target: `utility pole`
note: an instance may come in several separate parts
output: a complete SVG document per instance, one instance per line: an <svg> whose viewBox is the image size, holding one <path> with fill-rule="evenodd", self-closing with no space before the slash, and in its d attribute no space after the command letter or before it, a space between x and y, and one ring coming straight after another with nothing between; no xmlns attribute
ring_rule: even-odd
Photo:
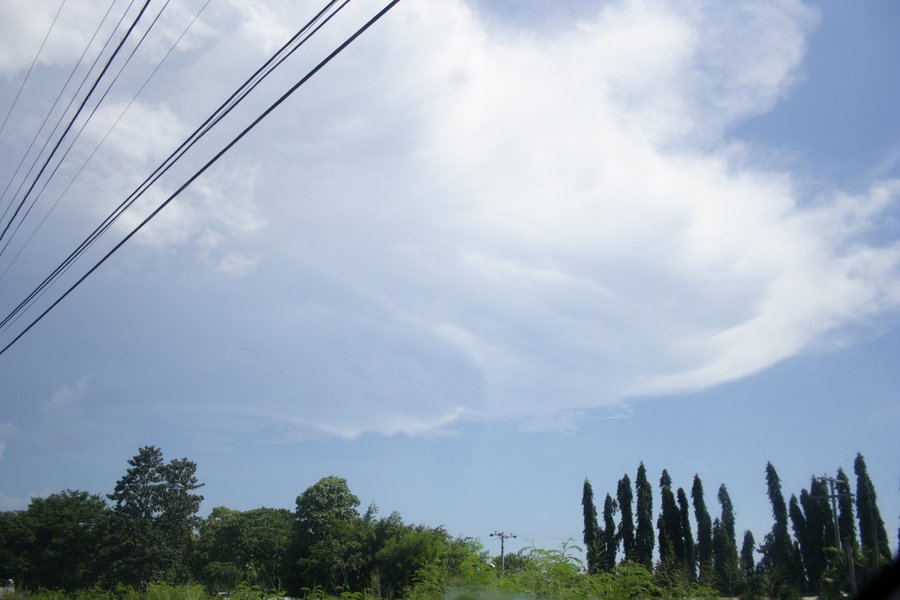
<svg viewBox="0 0 900 600"><path fill-rule="evenodd" d="M514 534L508 533L501 531L496 531L490 534L491 537L499 537L501 542L501 568L500 575L502 576L505 570L505 540L509 538L514 538L518 537Z"/></svg>
<svg viewBox="0 0 900 600"><path fill-rule="evenodd" d="M832 477L823 475L824 476L814 476L814 478L820 481L827 481L829 485L829 495L824 497L818 495L817 499L831 499L834 527L836 548L841 552L841 541L839 531L839 527L837 501L838 497L848 497L853 498L853 494L848 492L842 493L837 493L834 486L840 481ZM852 551L848 544L846 551L848 562L852 596L857 595L857 587L854 562Z"/></svg>

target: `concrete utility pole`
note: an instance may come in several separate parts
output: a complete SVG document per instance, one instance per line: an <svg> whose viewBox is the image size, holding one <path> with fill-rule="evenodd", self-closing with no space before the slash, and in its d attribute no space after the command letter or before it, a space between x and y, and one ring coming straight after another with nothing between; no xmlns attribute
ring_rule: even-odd
<svg viewBox="0 0 900 600"><path fill-rule="evenodd" d="M501 542L501 571L500 573L502 577L505 570L505 539L518 537L514 534L507 533L500 531L496 531L490 534L491 537L499 537Z"/></svg>
<svg viewBox="0 0 900 600"><path fill-rule="evenodd" d="M836 548L841 552L841 541L839 531L839 527L837 501L838 497L848 497L853 498L853 494L848 492L842 493L836 493L835 486L839 480L831 477L823 475L824 476L814 476L814 478L820 481L827 481L829 485L829 495L824 497L820 496L815 497L818 499L831 499ZM852 595L857 595L857 587L852 549L848 546L846 550L849 568L849 572Z"/></svg>

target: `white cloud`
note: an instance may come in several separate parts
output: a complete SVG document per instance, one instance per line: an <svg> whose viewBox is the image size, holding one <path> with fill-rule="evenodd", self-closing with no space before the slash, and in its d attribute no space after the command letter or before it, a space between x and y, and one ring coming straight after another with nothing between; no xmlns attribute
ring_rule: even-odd
<svg viewBox="0 0 900 600"><path fill-rule="evenodd" d="M82 401L90 387L91 375L84 375L73 384L64 384L55 390L49 399L40 402L39 407L44 416L55 419L67 419L79 415L83 411Z"/></svg>
<svg viewBox="0 0 900 600"><path fill-rule="evenodd" d="M156 251L189 249L198 264L231 277L228 284L253 295L253 304L220 308L242 318L230 328L238 355L265 366L258 376L272 386L256 394L251 425L353 437L369 431L423 435L464 419L518 419L527 429L567 429L591 409L618 410L634 396L702 389L747 376L841 336L849 327L870 322L900 306L900 247L896 240L873 241L872 229L900 198L900 181L873 181L869 190L834 190L809 198L789 171L773 170L765 148L748 146L732 135L733 126L770 110L802 80L802 59L818 17L813 9L796 1L668 3L649 0L612 1L550 33L493 27L462 1L401 4L168 208L135 240ZM122 188L183 135L197 90L220 89L224 77L287 37L288 24L304 22L303 8L289 2L251 3L234 0L216 16L217 40L198 50L183 93L164 103L141 103L92 176ZM147 196L119 225L128 229L181 181L173 177ZM359 20L374 11L375 3L353 3L347 10ZM303 70L289 61L291 78ZM241 25L244 36L224 35Z"/></svg>

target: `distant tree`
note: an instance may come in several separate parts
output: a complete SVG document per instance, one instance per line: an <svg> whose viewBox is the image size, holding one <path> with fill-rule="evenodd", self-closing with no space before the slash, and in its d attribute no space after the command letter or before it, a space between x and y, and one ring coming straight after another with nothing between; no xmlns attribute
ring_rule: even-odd
<svg viewBox="0 0 900 600"><path fill-rule="evenodd" d="M605 552L605 560L604 571L611 572L615 569L619 540L616 530L615 517L617 510L616 502L612 499L611 495L607 493L605 498L603 516L604 525L603 534L603 543Z"/></svg>
<svg viewBox="0 0 900 600"><path fill-rule="evenodd" d="M621 541L625 562L636 562L635 545L635 531L633 513L633 496L630 478L626 473L619 481L617 487L617 503L620 513L620 524L618 530L618 536Z"/></svg>
<svg viewBox="0 0 900 600"><path fill-rule="evenodd" d="M742 546L740 553L740 566L743 576L748 580L752 577L755 571L755 562L754 555L755 541L751 531L747 529L744 534Z"/></svg>
<svg viewBox="0 0 900 600"><path fill-rule="evenodd" d="M838 502L838 507L839 517L838 521L840 538L843 544L852 549L851 552L855 552L855 550L858 546L856 522L854 515L854 502L851 492L851 487L848 477L842 468L838 468L836 478L838 481L835 492L839 495Z"/></svg>
<svg viewBox="0 0 900 600"><path fill-rule="evenodd" d="M699 581L707 581L712 574L711 570L712 562L712 522L705 504L703 487L699 475L695 474L692 487L691 494L697 526L697 547L696 558L699 568Z"/></svg>
<svg viewBox="0 0 900 600"><path fill-rule="evenodd" d="M13 516L17 522L14 528L6 529L0 537L9 537L11 555L4 558L4 566L12 569L5 576L13 578L21 590L55 589L70 592L93 586L105 578L108 567L106 550L110 541L109 533L110 513L108 506L100 496L81 491L65 491L42 498L32 498L27 510Z"/></svg>
<svg viewBox="0 0 900 600"><path fill-rule="evenodd" d="M679 565L683 564L685 555L684 548L684 538L681 529L681 518L674 494L671 489L672 481L668 472L664 468L660 480L661 508L657 521L660 563L673 563Z"/></svg>
<svg viewBox="0 0 900 600"><path fill-rule="evenodd" d="M810 486L810 491L802 490L800 495L799 504L802 509L805 523L805 531L796 538L799 543L809 589L820 594L824 593L823 584L823 578L832 562L829 557L834 556L827 549L836 547L833 515L828 497L829 493L827 486L824 482L813 477Z"/></svg>
<svg viewBox="0 0 900 600"><path fill-rule="evenodd" d="M636 514L637 520L635 544L635 560L649 569L652 569L653 563L654 533L652 503L652 488L647 479L645 465L641 462L638 469L635 483L636 493Z"/></svg>
<svg viewBox="0 0 900 600"><path fill-rule="evenodd" d="M773 465L769 461L766 466L766 477L768 494L772 508L774 522L772 530L765 538L762 549L763 553L762 565L765 570L773 572L789 573L792 569L791 560L791 544L788 532L788 510L782 494L780 479Z"/></svg>
<svg viewBox="0 0 900 600"><path fill-rule="evenodd" d="M715 521L713 527L713 543L714 567L720 591L728 595L732 595L737 592L739 581L739 563L735 532L735 515L732 503L725 484L721 484L717 496L721 509L721 518Z"/></svg>
<svg viewBox="0 0 900 600"><path fill-rule="evenodd" d="M202 487L195 476L196 464L185 458L164 462L161 450L153 446L139 448L138 454L128 461L130 467L116 485L113 493L107 497L114 502L114 527L118 541L117 580L143 588L154 580L175 583L187 581L190 575L189 562L193 531L199 520L196 515L203 496L192 492Z"/></svg>
<svg viewBox="0 0 900 600"><path fill-rule="evenodd" d="M683 488L679 487L677 491L677 497L681 527L683 538L684 555L683 560L685 568L691 579L695 578L696 574L695 570L694 543L693 536L691 531L690 520L689 505L686 494Z"/></svg>
<svg viewBox="0 0 900 600"><path fill-rule="evenodd" d="M314 588L317 584L333 592L339 589L359 589L364 585L368 534L366 523L357 511L360 501L350 490L345 479L332 476L321 479L297 497L291 548L292 566L286 577L288 591L297 596L302 587Z"/></svg>
<svg viewBox="0 0 900 600"><path fill-rule="evenodd" d="M293 515L288 509L260 508L242 512L222 507L215 507L199 528L199 534L195 548L198 576L211 591L231 591L241 582L257 586L263 590L280 590L286 565L286 558L293 529Z"/></svg>
<svg viewBox="0 0 900 600"><path fill-rule="evenodd" d="M598 525L597 512L594 501L592 487L588 479L586 477L583 484L582 504L583 510L583 539L586 555L587 569L589 573L596 573L599 567L597 555L598 537Z"/></svg>
<svg viewBox="0 0 900 600"><path fill-rule="evenodd" d="M738 591L739 579L738 563L734 558L737 553L733 543L731 543L721 520L717 518L713 521L712 532L712 544L713 556L712 565L716 583L715 587L725 596L732 596Z"/></svg>
<svg viewBox="0 0 900 600"><path fill-rule="evenodd" d="M811 545L811 540L806 517L796 496L792 494L789 503L789 514L793 529L795 539L799 547L800 554L805 573L803 578L804 586L804 592L807 588L806 582L808 581L809 564L813 560L810 555L813 551ZM802 494L806 494L806 490L802 490Z"/></svg>
<svg viewBox="0 0 900 600"><path fill-rule="evenodd" d="M854 462L854 471L857 477L857 514L859 521L859 534L862 550L869 558L873 565L873 571L878 569L880 565L891 561L891 557L884 523L877 505L877 499L874 486L868 474L866 464L862 454L858 453Z"/></svg>

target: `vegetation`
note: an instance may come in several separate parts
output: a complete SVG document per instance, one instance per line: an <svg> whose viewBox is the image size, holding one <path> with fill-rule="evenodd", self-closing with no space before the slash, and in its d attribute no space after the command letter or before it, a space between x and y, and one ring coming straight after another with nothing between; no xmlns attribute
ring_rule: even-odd
<svg viewBox="0 0 900 600"><path fill-rule="evenodd" d="M505 556L505 571L473 539L455 538L442 528L406 524L397 512L381 518L375 505L360 513L360 502L343 478L324 477L297 496L294 510L263 507L242 512L219 505L204 519L197 516L201 499L195 464L185 458L165 462L158 447L142 447L107 497L69 490L32 500L26 511L0 513L0 577L15 579L18 590L9 600L212 600L225 594L229 600L266 600L288 596L308 600L432 600L592 599L598 600L702 598L797 598L808 593L838 599L852 589L851 565L858 580L865 583L890 557L873 486L861 454L856 457L857 493L851 495L849 479L841 469L833 481L837 494L832 505L827 484L818 477L786 503L775 467L768 463L764 473L775 523L759 548L751 531L744 532L739 554L736 546L735 509L724 483L717 491L720 515L711 523L699 475L692 479L693 524L686 490L674 487L669 473L663 469L659 482L660 508L653 531L652 493L643 462L638 468L634 491L627 474L617 482L615 497L605 493L601 526L590 481L583 480L584 547L567 544L556 550L529 547Z"/></svg>

